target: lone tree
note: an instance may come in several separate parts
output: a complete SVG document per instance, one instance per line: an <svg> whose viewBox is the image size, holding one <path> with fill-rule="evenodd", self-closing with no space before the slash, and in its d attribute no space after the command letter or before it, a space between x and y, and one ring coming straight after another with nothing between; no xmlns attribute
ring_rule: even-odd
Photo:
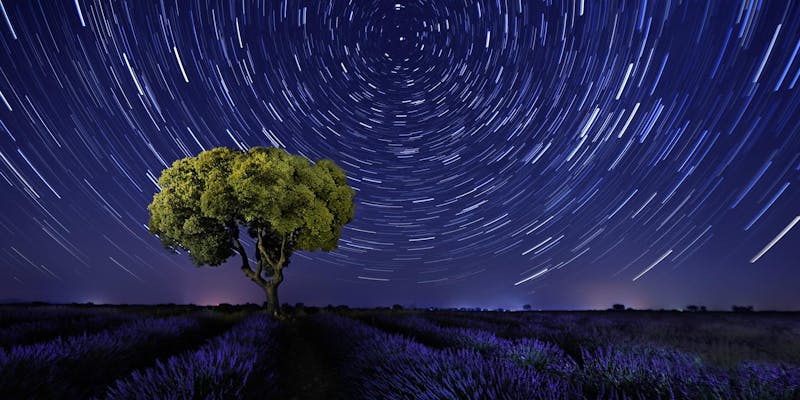
<svg viewBox="0 0 800 400"><path fill-rule="evenodd" d="M254 147L245 152L221 147L176 161L171 167L163 171L159 180L160 192L155 194L149 207L149 231L158 236L166 248L174 252L179 249L187 251L195 265L219 266L236 252L241 256L243 273L266 292L267 311L274 316L280 312L277 289L284 278L283 273L294 251L335 250L337 246L342 227L354 219L354 190L347 185L344 171L331 160L320 160L311 165L308 159L274 148ZM251 267L245 248L240 240L240 227L255 241L255 268Z"/></svg>

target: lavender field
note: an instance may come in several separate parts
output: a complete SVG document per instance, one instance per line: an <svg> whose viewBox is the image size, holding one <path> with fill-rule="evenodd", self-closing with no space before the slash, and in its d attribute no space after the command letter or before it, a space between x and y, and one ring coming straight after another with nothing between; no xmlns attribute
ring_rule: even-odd
<svg viewBox="0 0 800 400"><path fill-rule="evenodd" d="M544 399L800 399L800 319L796 313L563 312L516 312L368 310L293 308L285 320L277 321L253 307L150 306L146 307L62 306L0 306L0 399Z"/></svg>

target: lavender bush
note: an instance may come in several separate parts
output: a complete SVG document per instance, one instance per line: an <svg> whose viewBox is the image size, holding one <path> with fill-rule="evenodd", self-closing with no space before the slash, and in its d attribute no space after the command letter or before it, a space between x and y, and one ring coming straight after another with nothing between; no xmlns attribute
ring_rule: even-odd
<svg viewBox="0 0 800 400"><path fill-rule="evenodd" d="M733 393L740 398L755 398L794 400L800 398L800 368L791 366L761 363L743 363L733 374L735 378L731 381Z"/></svg>
<svg viewBox="0 0 800 400"><path fill-rule="evenodd" d="M440 349L469 349L485 357L506 360L518 368L528 365L550 377L565 376L570 384L560 386L568 391L560 394L565 398L608 399L791 399L800 398L798 368L779 365L746 363L736 370L725 369L706 363L696 354L678 350L625 335L625 331L615 333L615 329L645 329L634 321L625 328L621 328L619 322L599 317L589 325L572 315L552 318L541 326L535 325L540 316L530 319L518 314L494 314L481 319L475 325L503 332L505 339L487 330L469 329L468 315L424 314L425 318L412 314L393 315L381 314L367 314L363 319L389 332L399 333ZM556 345L527 337L527 335L547 338L574 346L578 355L575 363ZM438 322L444 321L452 326L441 326L431 322L428 317ZM528 343L533 350L530 355L523 353ZM507 326L499 321L511 321ZM553 360L568 360L566 363Z"/></svg>
<svg viewBox="0 0 800 400"><path fill-rule="evenodd" d="M229 399L243 398L245 388L250 380L258 380L257 386L274 387L274 372L257 368L265 363L264 358L271 357L275 352L276 345L273 331L278 323L265 315L256 315L248 318L224 334L213 339L196 351L174 356L164 361L158 361L155 366L141 371L135 371L129 377L117 381L109 390L105 398L110 400L125 399Z"/></svg>
<svg viewBox="0 0 800 400"><path fill-rule="evenodd" d="M366 399L565 399L578 393L567 381L555 376L549 376L529 368L522 368L508 360L485 357L477 351L464 349L435 350L400 335L385 333L353 320L331 315L321 315L316 318L317 324L324 333L338 338L335 351L339 358L344 379L348 381L352 398Z"/></svg>
<svg viewBox="0 0 800 400"><path fill-rule="evenodd" d="M114 314L84 315L25 321L12 324L0 330L0 348L16 345L24 345L52 339L59 336L64 337L89 332L112 328L121 324L142 317L137 315L118 313Z"/></svg>
<svg viewBox="0 0 800 400"><path fill-rule="evenodd" d="M379 315L371 319L378 325L396 332L408 335L434 347L473 350L489 357L496 357L511 361L516 365L524 367L532 367L538 370L547 370L554 373L569 374L575 370L576 363L559 348L553 344L530 338L519 338L512 340L503 339L488 331L477 329L443 327L417 316L383 316Z"/></svg>
<svg viewBox="0 0 800 400"><path fill-rule="evenodd" d="M53 319L61 319L78 318L90 316L120 314L120 309L113 307L77 307L61 305L35 306L26 306L22 305L14 306L4 306L0 305L0 328L5 328L11 325L24 322L39 321Z"/></svg>
<svg viewBox="0 0 800 400"><path fill-rule="evenodd" d="M581 382L587 394L600 394L620 396L627 394L636 394L644 398L675 398L688 399L711 398L727 398L722 395L730 392L726 377L705 368L697 357L689 354L648 346L638 346L634 348L619 349L609 347L592 351L583 350L583 364L577 377Z"/></svg>
<svg viewBox="0 0 800 400"><path fill-rule="evenodd" d="M91 334L85 334L64 338L60 337L45 343L13 347L7 350L0 350L0 398L59 398L72 399L89 397L98 385L122 373L149 361L154 354L175 349L195 342L203 330L197 315L167 318L148 318L129 322L118 327Z"/></svg>

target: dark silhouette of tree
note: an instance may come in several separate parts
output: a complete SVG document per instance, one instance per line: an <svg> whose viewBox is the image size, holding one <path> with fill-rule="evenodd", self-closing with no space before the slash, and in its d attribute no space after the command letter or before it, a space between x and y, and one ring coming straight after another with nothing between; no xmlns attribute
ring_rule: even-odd
<svg viewBox="0 0 800 400"><path fill-rule="evenodd" d="M733 307L732 305L732 311L735 312L752 312L753 310L753 306L738 306L734 305Z"/></svg>
<svg viewBox="0 0 800 400"><path fill-rule="evenodd" d="M523 310L528 311L530 311L532 308L530 304L526 304L524 305L523 306Z"/></svg>
<svg viewBox="0 0 800 400"><path fill-rule="evenodd" d="M625 311L625 306L622 304L615 304L612 306L612 310L615 311Z"/></svg>
<svg viewBox="0 0 800 400"><path fill-rule="evenodd" d="M699 307L695 305L690 305L686 307L686 310L690 312L697 312L699 311Z"/></svg>
<svg viewBox="0 0 800 400"><path fill-rule="evenodd" d="M284 278L283 271L294 251L333 250L337 248L342 226L353 220L355 191L347 184L344 171L331 160L320 160L311 165L308 159L274 148L254 147L245 152L226 148L218 148L176 161L171 167L163 171L159 180L160 192L156 193L148 209L150 214L149 231L160 238L165 247L171 250L182 249L188 252L194 264L218 266L237 253L241 256L243 273L266 292L267 311L276 316L280 311L277 289ZM255 242L255 266L251 267L245 248L240 240L240 229L244 229Z"/></svg>

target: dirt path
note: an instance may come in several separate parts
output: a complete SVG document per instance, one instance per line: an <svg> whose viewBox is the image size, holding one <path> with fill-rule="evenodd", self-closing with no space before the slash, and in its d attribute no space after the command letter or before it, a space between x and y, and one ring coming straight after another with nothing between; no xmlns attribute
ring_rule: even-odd
<svg viewBox="0 0 800 400"><path fill-rule="evenodd" d="M324 344L319 342L311 332L312 328L307 320L302 319L291 321L283 321L279 337L281 351L278 360L281 399L294 400L329 400L342 399L335 370L327 358L323 348Z"/></svg>

